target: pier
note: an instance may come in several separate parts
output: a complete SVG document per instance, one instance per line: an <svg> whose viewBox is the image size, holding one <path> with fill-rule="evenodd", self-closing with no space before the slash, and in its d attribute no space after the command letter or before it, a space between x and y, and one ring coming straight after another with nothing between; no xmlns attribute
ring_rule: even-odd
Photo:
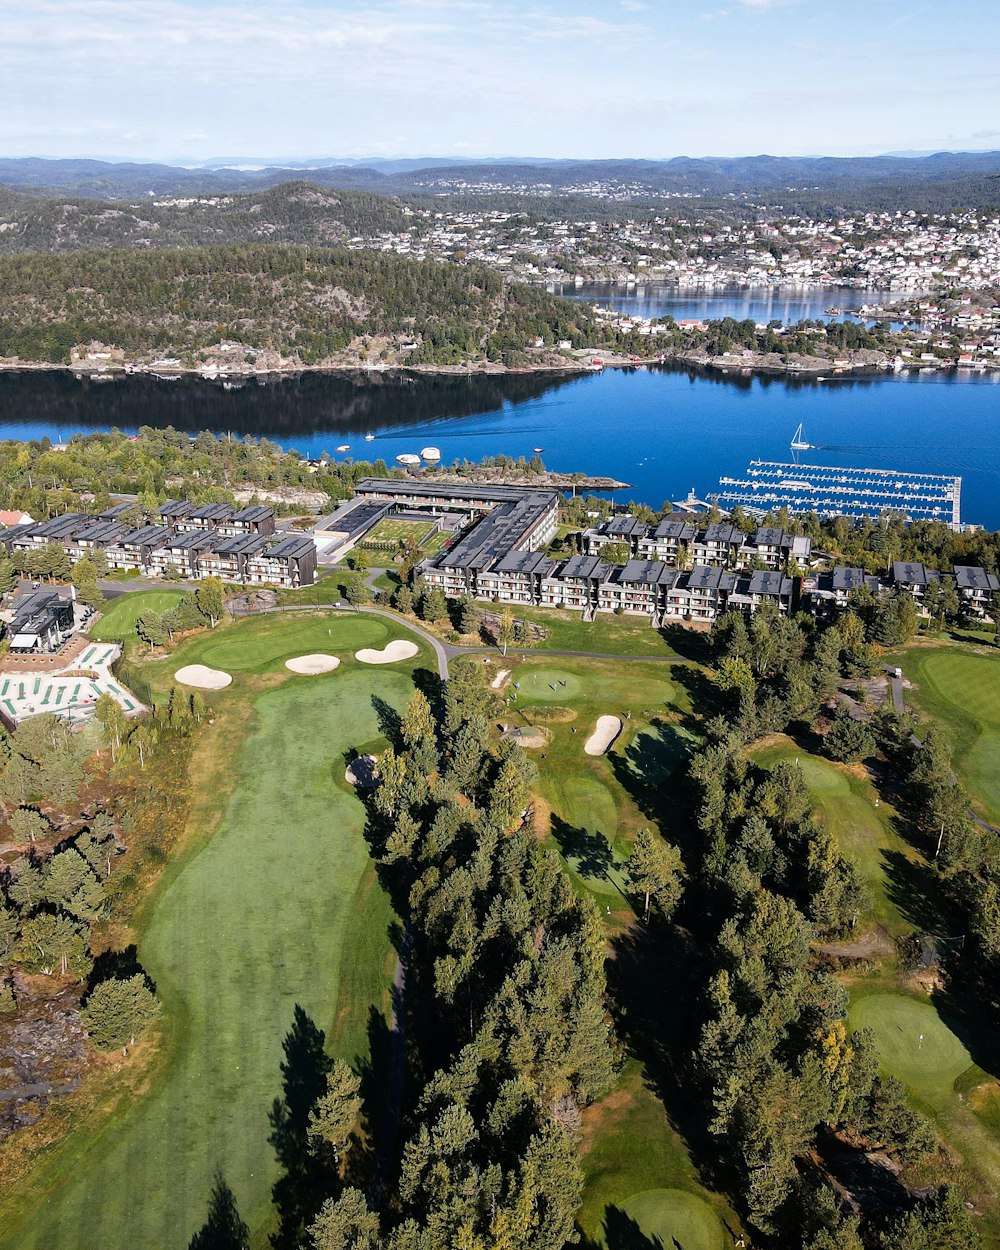
<svg viewBox="0 0 1000 1250"><path fill-rule="evenodd" d="M730 508L739 505L752 512L763 513L783 507L793 512L814 512L822 517L878 515L887 510L903 513L909 520L941 520L957 531L961 525L961 476L918 474L901 470L810 465L753 460L742 479L721 477L718 499L720 506Z"/></svg>

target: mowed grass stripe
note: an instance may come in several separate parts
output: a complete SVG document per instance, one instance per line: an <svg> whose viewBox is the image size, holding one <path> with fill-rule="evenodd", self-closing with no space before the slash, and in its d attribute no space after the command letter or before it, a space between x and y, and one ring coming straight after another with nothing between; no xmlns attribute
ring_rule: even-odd
<svg viewBox="0 0 1000 1250"><path fill-rule="evenodd" d="M133 1105L80 1153L64 1184L3 1241L12 1250L76 1250L82 1244L125 1250L140 1246L183 1250L203 1216L216 1167L232 1186L244 1217L259 1234L269 1219L270 1187L276 1175L266 1113L280 1090L281 1042L299 1002L324 1029L334 1022L342 961L356 956L343 948L354 897L369 864L363 837L363 808L334 778L343 771L342 751L379 736L372 695L402 708L412 688L409 670L358 670L292 681L257 697L257 724L239 756L237 783L218 832L169 884L156 906L139 953L164 998L169 1059L148 1097ZM369 936L380 970L386 962L389 941ZM371 910L384 933L385 907Z"/></svg>

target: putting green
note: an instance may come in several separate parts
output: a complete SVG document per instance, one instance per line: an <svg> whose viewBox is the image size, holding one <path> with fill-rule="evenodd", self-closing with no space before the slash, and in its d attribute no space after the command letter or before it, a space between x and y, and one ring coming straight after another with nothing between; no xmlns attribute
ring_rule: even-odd
<svg viewBox="0 0 1000 1250"><path fill-rule="evenodd" d="M608 1213L602 1243L610 1250L628 1250L640 1244L660 1245L671 1250L724 1250L724 1237L722 1225L710 1206L703 1199L679 1189L652 1189L636 1194L627 1200L619 1213ZM637 1232L645 1239L641 1243Z"/></svg>
<svg viewBox="0 0 1000 1250"><path fill-rule="evenodd" d="M518 703L544 702L559 703L578 697L583 691L584 687L580 677L568 671L554 668L537 668L533 666L521 668L515 672L513 680L517 685Z"/></svg>
<svg viewBox="0 0 1000 1250"><path fill-rule="evenodd" d="M406 670L353 667L330 676L287 681L256 698L256 715L238 757L218 760L218 767L237 771L235 786L217 832L166 882L139 943L141 960L154 978L164 1005L164 1063L147 1095L115 1115L98 1136L72 1136L33 1181L23 1209L0 1238L5 1250L72 1250L83 1245L109 1250L182 1250L203 1220L216 1168L229 1183L258 1244L264 1244L276 1164L268 1138L268 1112L280 1089L281 1044L298 1003L328 1032L335 1016L362 1022L347 1032L362 1040L373 988L382 976L389 950L385 904L367 903L360 929L354 903L369 864L364 835L365 808L343 785L343 751L380 736L373 696L402 709L413 687ZM343 1057L356 1058L357 1039Z"/></svg>
<svg viewBox="0 0 1000 1250"><path fill-rule="evenodd" d="M902 995L877 994L861 998L850 1006L849 1019L853 1029L870 1028L874 1031L882 1064L886 1070L900 1078L916 1092L933 1095L950 1090L956 1078L974 1062L961 1041L932 1006Z"/></svg>

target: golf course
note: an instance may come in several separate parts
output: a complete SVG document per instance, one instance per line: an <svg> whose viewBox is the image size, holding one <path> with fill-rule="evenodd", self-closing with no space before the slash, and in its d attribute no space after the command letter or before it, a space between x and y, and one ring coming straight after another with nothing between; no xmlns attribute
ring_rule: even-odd
<svg viewBox="0 0 1000 1250"><path fill-rule="evenodd" d="M169 658L144 665L152 689L164 692L179 666L203 661L235 675L228 689L208 696L212 722L199 740L192 770L198 781L190 843L160 880L137 925L140 960L156 983L164 1010L157 1067L145 1096L115 1111L94 1135L72 1135L49 1155L30 1178L31 1207L0 1217L0 1245L11 1250L73 1250L84 1245L110 1250L182 1250L203 1220L216 1170L227 1180L259 1246L270 1227L270 1187L277 1175L267 1114L280 1090L281 1043L299 1003L327 1033L328 1049L350 1061L366 1054L368 1010L385 1011L395 957L388 935L392 914L376 883L363 836L364 809L344 779L344 754L359 746L377 750L382 739L373 699L401 709L412 691L414 661L372 669L352 658L358 646L380 647L401 633L382 618L305 613L294 617L261 617L230 624L185 642ZM283 665L287 657L320 650L340 656L341 667L323 676L293 676Z"/></svg>
<svg viewBox="0 0 1000 1250"><path fill-rule="evenodd" d="M862 769L852 769L809 753L789 738L779 734L754 751L754 760L770 770L780 763L790 763L799 768L813 803L813 816L828 828L844 855L854 862L869 895L870 905L866 921L880 925L891 937L900 937L914 927L899 908L885 878L888 857L918 858L918 854L894 831L891 808L880 802L870 779Z"/></svg>
<svg viewBox="0 0 1000 1250"><path fill-rule="evenodd" d="M906 695L919 709L949 727L955 743L953 762L955 770L985 818L1000 826L1000 769L996 766L1000 753L1000 654L986 647L937 646L911 649L902 654L902 667L913 687Z"/></svg>

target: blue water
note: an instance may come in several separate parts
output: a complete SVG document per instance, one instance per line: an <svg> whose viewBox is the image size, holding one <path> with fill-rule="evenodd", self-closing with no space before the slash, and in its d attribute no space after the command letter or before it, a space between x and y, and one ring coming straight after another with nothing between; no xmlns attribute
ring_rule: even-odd
<svg viewBox="0 0 1000 1250"><path fill-rule="evenodd" d="M846 309L915 299L913 292L861 290L842 288L798 288L778 287L705 291L683 290L671 285L654 283L630 287L609 283L591 283L580 286L556 284L548 288L565 298L578 299L631 315L654 318L670 315L676 320L689 319L709 320L730 317L740 320L748 318L764 324L775 320L787 325L803 319L861 321L855 316L827 313L830 308Z"/></svg>
<svg viewBox="0 0 1000 1250"><path fill-rule="evenodd" d="M716 488L721 475L741 476L751 458L790 461L789 439L800 421L815 450L799 455L802 462L962 475L964 519L1000 529L1000 373L984 376L950 373L886 376L828 381L721 377L665 368L606 371L582 376L435 377L306 375L226 391L217 383L191 378L172 383L136 376L97 385L62 373L0 374L0 437L59 439L76 432L172 425L192 433L203 429L266 437L311 457L350 443L349 457L373 460L438 445L445 462L500 453L529 456L540 446L547 466L556 470L607 474L632 485L618 496L653 504L684 498L691 486L702 499Z"/></svg>

